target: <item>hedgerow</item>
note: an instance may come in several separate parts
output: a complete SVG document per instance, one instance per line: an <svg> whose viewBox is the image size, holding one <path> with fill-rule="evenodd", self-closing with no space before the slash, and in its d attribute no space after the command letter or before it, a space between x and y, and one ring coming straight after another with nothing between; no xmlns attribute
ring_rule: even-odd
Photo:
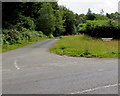
<svg viewBox="0 0 120 96"><path fill-rule="evenodd" d="M87 23L81 24L78 25L78 30L80 33L84 33L90 36L98 38L107 38L120 39L120 33L119 35L120 29L120 25L117 21L111 20L96 20L92 21L87 21Z"/></svg>
<svg viewBox="0 0 120 96"><path fill-rule="evenodd" d="M24 40L29 40L38 39L42 37L46 37L43 33L42 31L31 31L27 29L23 28L22 31L12 30L3 29L2 32L2 34L0 34L1 38L2 36L1 43L1 44L5 44L9 45L18 43L22 43L20 42Z"/></svg>

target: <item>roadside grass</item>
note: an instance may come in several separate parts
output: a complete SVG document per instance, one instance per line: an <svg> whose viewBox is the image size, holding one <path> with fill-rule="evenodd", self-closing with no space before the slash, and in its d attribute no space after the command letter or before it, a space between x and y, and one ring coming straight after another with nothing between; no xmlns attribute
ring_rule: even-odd
<svg viewBox="0 0 120 96"><path fill-rule="evenodd" d="M50 49L51 52L56 53L62 55L74 56L81 57L98 57L102 58L106 57L111 58L118 58L118 54L120 54L118 51L118 40L106 41L101 41L103 40L93 38L88 36L82 35L77 36L77 35L75 36L67 36L64 38L63 38L59 41L51 48Z"/></svg>
<svg viewBox="0 0 120 96"><path fill-rule="evenodd" d="M42 38L36 39L27 41L25 40L20 43L21 44L17 44L7 45L8 44L4 45L0 45L0 53L5 52L19 48L20 48L24 46L38 42L49 38L44 37Z"/></svg>

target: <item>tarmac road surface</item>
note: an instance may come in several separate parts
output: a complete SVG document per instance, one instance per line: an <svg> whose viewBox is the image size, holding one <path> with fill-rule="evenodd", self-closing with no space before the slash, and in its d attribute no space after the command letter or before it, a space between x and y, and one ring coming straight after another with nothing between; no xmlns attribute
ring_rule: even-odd
<svg viewBox="0 0 120 96"><path fill-rule="evenodd" d="M12 51L6 52L2 54L2 71L1 68L2 74L2 94L118 94L118 59L112 58L90 58L76 57L60 56L49 52L48 50L54 43L58 41L58 39L48 39L43 41L32 44Z"/></svg>

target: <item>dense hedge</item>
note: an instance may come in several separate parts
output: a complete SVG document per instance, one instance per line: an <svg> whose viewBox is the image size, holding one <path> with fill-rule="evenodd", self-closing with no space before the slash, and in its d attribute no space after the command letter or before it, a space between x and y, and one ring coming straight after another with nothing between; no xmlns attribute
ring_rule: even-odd
<svg viewBox="0 0 120 96"><path fill-rule="evenodd" d="M106 20L97 20L95 21L87 21L87 23L81 24L79 24L78 29L78 30L80 33L84 33L93 37L100 38L107 38L120 39L120 33L119 35L120 29L120 24L116 21L110 20L104 21Z"/></svg>

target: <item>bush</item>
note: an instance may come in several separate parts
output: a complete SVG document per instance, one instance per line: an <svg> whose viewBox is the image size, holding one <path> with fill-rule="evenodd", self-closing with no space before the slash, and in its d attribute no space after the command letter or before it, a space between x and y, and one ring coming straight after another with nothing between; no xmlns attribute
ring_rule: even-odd
<svg viewBox="0 0 120 96"><path fill-rule="evenodd" d="M54 37L51 33L48 37L50 38L54 38Z"/></svg>
<svg viewBox="0 0 120 96"><path fill-rule="evenodd" d="M3 41L2 37L3 37L1 33L0 35L0 45L4 44L3 43Z"/></svg>
<svg viewBox="0 0 120 96"><path fill-rule="evenodd" d="M46 37L45 36L41 31L31 31L27 29L22 27L21 30L23 31L11 30L5 30L7 29L2 30L2 34L0 34L0 38L1 36L2 38L0 41L1 41L0 44L8 44L9 45L10 44L21 43L21 41L26 40L30 40L37 39L42 37Z"/></svg>
<svg viewBox="0 0 120 96"><path fill-rule="evenodd" d="M21 39L20 35L21 36L19 32L15 30L2 30L2 43L5 44L12 44L17 42Z"/></svg>
<svg viewBox="0 0 120 96"><path fill-rule="evenodd" d="M119 35L120 29L120 23L119 25L117 21L110 20L104 21L106 20L98 20L90 21L90 20L86 22L88 23L83 24L79 24L78 29L78 30L80 33L84 33L90 36L98 38L108 38L119 39L120 37L120 33Z"/></svg>
<svg viewBox="0 0 120 96"><path fill-rule="evenodd" d="M20 17L18 21L19 21L13 28L19 31L22 31L22 28L25 28L31 30L35 30L36 25L35 25L34 21L35 20L29 17L27 17L20 15Z"/></svg>
<svg viewBox="0 0 120 96"><path fill-rule="evenodd" d="M42 31L37 31L39 35L39 37L45 37L45 36Z"/></svg>
<svg viewBox="0 0 120 96"><path fill-rule="evenodd" d="M79 24L77 28L79 33L84 33L86 30L86 24L84 23L80 24Z"/></svg>

